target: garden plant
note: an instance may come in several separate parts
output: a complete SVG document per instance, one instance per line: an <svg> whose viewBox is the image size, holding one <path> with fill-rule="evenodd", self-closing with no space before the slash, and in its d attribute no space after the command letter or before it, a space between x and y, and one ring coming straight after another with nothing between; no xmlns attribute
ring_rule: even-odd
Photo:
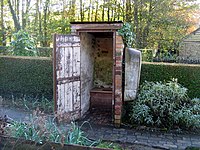
<svg viewBox="0 0 200 150"><path fill-rule="evenodd" d="M41 144L41 148L44 143L49 142L60 144L61 148L65 144L72 144L84 146L103 148L107 148L112 149L121 150L121 148L119 144L110 142L104 142L100 140L90 140L87 136L85 132L81 129L84 124L89 123L87 122L83 122L80 126L76 123L74 122L70 122L72 123L62 125L63 121L61 121L60 118L55 118L49 117L42 112L38 109L34 111L30 118L28 122L20 122L14 121L7 123L7 125L2 128L1 129L5 132L1 132L5 135L19 139L18 143L21 139L34 142L37 144ZM60 120L59 124L55 120ZM1 122L1 117L0 120Z"/></svg>
<svg viewBox="0 0 200 150"><path fill-rule="evenodd" d="M130 114L132 123L142 125L153 126L170 129L174 128L185 129L196 129L200 127L200 99L198 98L190 99L187 94L187 89L178 83L176 79L171 80L173 81L165 82L145 82L141 87L138 95L136 100L132 104L132 109Z"/></svg>

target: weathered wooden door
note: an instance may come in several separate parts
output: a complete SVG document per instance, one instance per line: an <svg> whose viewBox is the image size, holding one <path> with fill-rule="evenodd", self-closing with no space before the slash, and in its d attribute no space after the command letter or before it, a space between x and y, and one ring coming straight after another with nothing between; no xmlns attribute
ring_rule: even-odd
<svg viewBox="0 0 200 150"><path fill-rule="evenodd" d="M81 110L80 101L80 40L79 36L75 35L59 35L55 34L54 37L54 92L55 106L55 110L59 112L69 116L70 119L76 119L80 117L80 108Z"/></svg>

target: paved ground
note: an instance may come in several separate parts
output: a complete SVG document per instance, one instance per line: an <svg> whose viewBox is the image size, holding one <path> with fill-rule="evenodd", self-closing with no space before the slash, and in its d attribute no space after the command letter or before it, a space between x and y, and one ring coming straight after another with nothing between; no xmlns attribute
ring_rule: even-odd
<svg viewBox="0 0 200 150"><path fill-rule="evenodd" d="M87 133L90 138L95 139L100 139L120 142L134 144L140 144L155 148L172 149L184 149L189 146L198 147L199 147L199 150L200 150L200 135L190 134L165 133L167 132L146 131L148 130L142 131L134 129L126 128L120 127L122 128L115 128L111 123L112 118L108 116L112 116L108 112L104 112L97 110L91 110L91 112L84 118L82 122L84 121L88 121L90 125L85 125L82 129ZM91 124L92 128L90 126Z"/></svg>
<svg viewBox="0 0 200 150"><path fill-rule="evenodd" d="M189 146L191 146L200 147L200 135L177 134L167 133L158 133L146 131L141 131L133 130L122 128L116 128L105 126L96 125L92 125L92 130L89 126L81 128L88 134L89 138L96 139L101 139L105 140L116 141L125 143L138 144L148 145L148 146L156 148L171 149L184 149Z"/></svg>
<svg viewBox="0 0 200 150"><path fill-rule="evenodd" d="M99 139L125 143L132 144L139 144L146 145L149 147L146 149L157 149L155 148L162 149L184 149L189 146L200 147L200 135L188 134L181 134L163 133L159 132L141 131L131 129L123 128L114 128L113 126L109 125L110 121L104 121L100 124L99 124L101 121L98 122L98 117L92 115L89 117L85 116L87 117L83 121L87 120L90 124L91 125L87 124L83 125L82 130L83 130L87 133L89 138L94 139ZM0 116L9 115L7 116L16 120L21 121L26 120L29 115L30 117L30 114L26 112L18 110L8 108L4 108L0 107ZM142 150L145 147L141 147ZM96 122L93 121L95 118ZM101 124L106 123L105 125ZM95 124L91 123L94 122Z"/></svg>
<svg viewBox="0 0 200 150"><path fill-rule="evenodd" d="M29 113L24 111L18 110L12 108L4 107L0 107L0 116L4 117L4 115L5 115L12 120L13 118L13 120L22 121L26 121L30 116L30 114Z"/></svg>

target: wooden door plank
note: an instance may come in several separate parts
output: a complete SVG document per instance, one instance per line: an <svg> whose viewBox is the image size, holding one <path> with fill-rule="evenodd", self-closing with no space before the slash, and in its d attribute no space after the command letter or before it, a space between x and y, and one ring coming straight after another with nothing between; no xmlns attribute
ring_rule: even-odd
<svg viewBox="0 0 200 150"><path fill-rule="evenodd" d="M65 113L69 113L69 114L73 112L80 112L80 60L80 39L78 36L70 35L57 35L56 40L56 61L56 75L57 83L56 81L57 87L57 92L56 90L57 98L57 110L62 112ZM75 115L70 117L70 118L74 118L74 116L80 116L80 113L76 114L73 114Z"/></svg>

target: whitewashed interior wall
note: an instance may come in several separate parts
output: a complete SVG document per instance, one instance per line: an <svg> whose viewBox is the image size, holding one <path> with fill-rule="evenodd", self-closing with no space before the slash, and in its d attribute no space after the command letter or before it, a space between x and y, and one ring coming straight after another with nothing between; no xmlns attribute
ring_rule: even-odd
<svg viewBox="0 0 200 150"><path fill-rule="evenodd" d="M99 86L102 87L112 87L112 82L113 78L112 73L113 75L113 38L109 38L105 36L105 37L101 38L103 37L99 38L97 36L95 43L95 49L94 58L95 56L94 65L94 82L97 87Z"/></svg>
<svg viewBox="0 0 200 150"><path fill-rule="evenodd" d="M86 33L82 32L80 35L81 47L81 115L82 115L89 109L90 103L90 91L93 87L93 77L94 59L94 50L95 38L93 35Z"/></svg>

